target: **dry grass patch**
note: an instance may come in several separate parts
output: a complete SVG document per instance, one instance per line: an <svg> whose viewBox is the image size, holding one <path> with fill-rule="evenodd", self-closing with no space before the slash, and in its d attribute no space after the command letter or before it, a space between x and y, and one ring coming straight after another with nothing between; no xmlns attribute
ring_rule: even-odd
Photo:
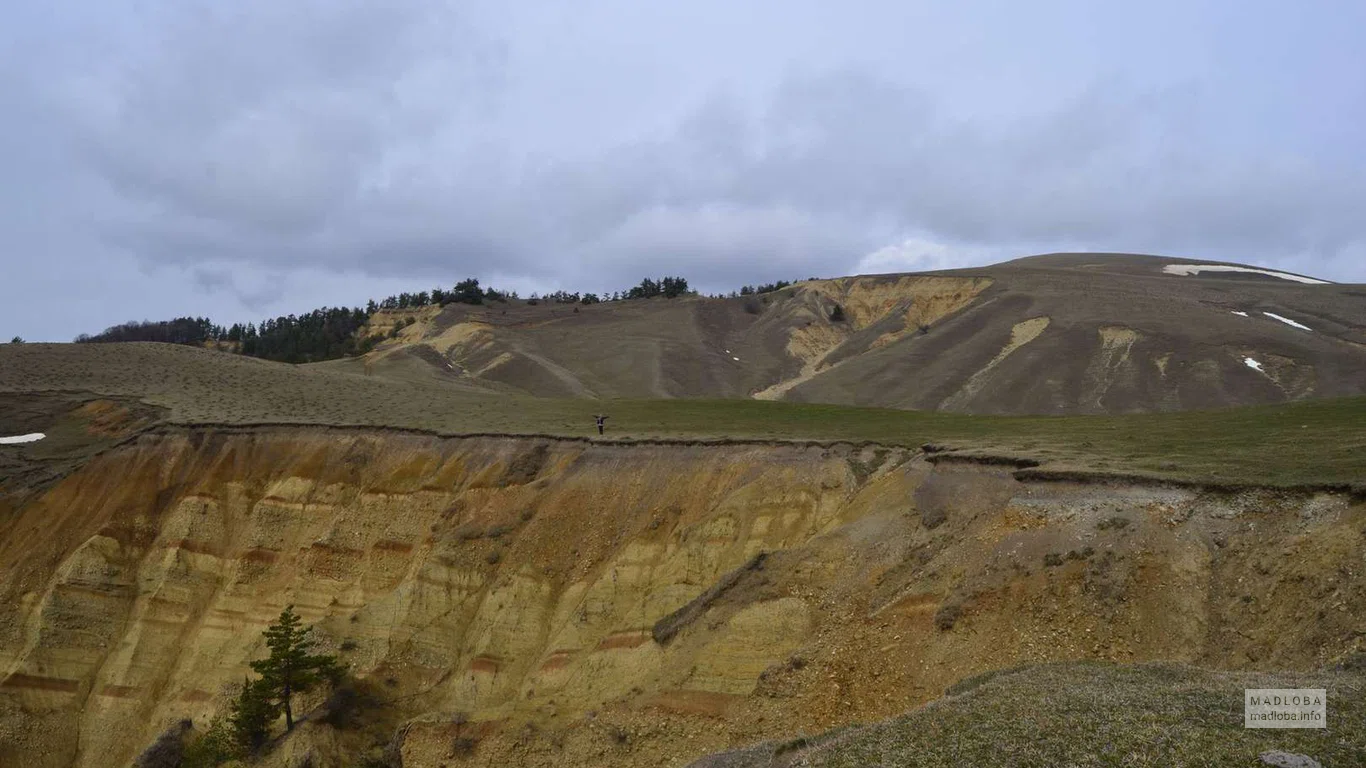
<svg viewBox="0 0 1366 768"><path fill-rule="evenodd" d="M693 765L744 768L775 765L845 768L876 766L1098 766L1255 766L1262 752L1276 750L1307 755L1327 766L1366 766L1366 676L1359 672L1264 673L1215 671L1175 664L1115 665L1090 661L1013 668L972 677L948 689L946 697L898 718L870 726L843 729L797 741L755 747L698 761ZM1327 729L1245 729L1243 723L1244 688L1325 688L1329 692Z"/></svg>

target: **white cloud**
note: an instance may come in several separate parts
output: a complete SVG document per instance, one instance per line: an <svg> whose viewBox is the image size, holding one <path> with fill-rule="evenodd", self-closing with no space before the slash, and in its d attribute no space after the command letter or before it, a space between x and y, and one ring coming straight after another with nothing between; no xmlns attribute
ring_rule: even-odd
<svg viewBox="0 0 1366 768"><path fill-rule="evenodd" d="M1003 258L999 249L978 248L957 246L922 238L908 238L897 244L885 246L862 257L855 266L854 274L876 274L941 270L990 264Z"/></svg>
<svg viewBox="0 0 1366 768"><path fill-rule="evenodd" d="M1360 91L1360 68L1328 67L1320 57L1361 58L1344 10L1295 9L1295 36L1278 24L1229 27L1227 6L1159 0L1134 9L1079 12L1076 0L1023 6L873 2L855 10L809 0L728 4L705 0L669 8L612 0L575 4L360 0L120 1L70 8L20 0L0 12L0 49L14 52L0 68L0 108L19 119L0 121L0 228L46 277L0 293L20 298L79 270L91 285L129 282L129 259L147 268L143 296L110 300L96 290L71 298L105 319L78 330L123 321L130 305L152 317L183 310L187 294L223 292L262 308L305 296L276 289L333 272L349 297L387 280L420 288L474 274L501 285L592 290L624 287L647 275L681 274L706 291L813 275L948 268L1076 246L1263 264L1337 280L1359 279L1366 252L1366 150L1350 128L1366 118L1339 94ZM27 337L50 332L31 306L12 303L15 329ZM1210 70L1208 50L1240 53L1234 70ZM1164 57L1149 57L1151 35L1164 30Z"/></svg>

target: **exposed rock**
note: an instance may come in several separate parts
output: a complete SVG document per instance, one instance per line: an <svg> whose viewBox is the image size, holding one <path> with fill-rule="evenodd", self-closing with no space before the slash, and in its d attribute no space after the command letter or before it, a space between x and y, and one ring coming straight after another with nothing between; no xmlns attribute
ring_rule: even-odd
<svg viewBox="0 0 1366 768"><path fill-rule="evenodd" d="M104 454L0 519L0 764L42 768L127 766L170 720L211 721L263 649L259 633L291 601L329 652L338 652L383 703L334 728L334 700L297 729L276 752L326 768L375 751L406 721L397 751L408 768L454 764L453 749L470 765L576 766L674 764L725 748L897 715L969 675L1032 661L1095 658L1131 661L1199 657L1216 666L1306 666L1345 655L1363 613L1366 503L1334 499L1335 514L1302 516L1311 497L1286 493L1260 499L1254 526L1210 517L1211 505L1196 492L1057 483L1023 485L999 467L914 460L877 471L855 487L842 453L798 446L609 445L527 438L443 439L399 434L278 429L149 434ZM703 600L666 646L653 641L650 630L738 570L734 583ZM927 481L948 521L930 532L904 510ZM935 620L945 595L960 595L971 607L971 631L940 631ZM1088 551L1095 556L1044 570L1044 554ZM1156 502L1191 511L1174 525L1152 510ZM1240 597L1269 582L1278 584L1249 610ZM1342 606L1305 621L1324 595ZM1113 515L1132 520L1123 530L1096 528ZM1205 543L1216 524L1229 541L1223 549ZM325 704L322 692L298 711Z"/></svg>
<svg viewBox="0 0 1366 768"><path fill-rule="evenodd" d="M1305 755L1276 751L1268 751L1260 754L1259 758L1263 764L1280 768L1322 768L1321 764L1316 760Z"/></svg>

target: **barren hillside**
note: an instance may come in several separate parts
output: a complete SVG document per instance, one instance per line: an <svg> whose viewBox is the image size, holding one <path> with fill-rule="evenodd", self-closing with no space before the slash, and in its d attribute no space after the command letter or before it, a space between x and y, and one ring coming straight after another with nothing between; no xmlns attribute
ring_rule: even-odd
<svg viewBox="0 0 1366 768"><path fill-rule="evenodd" d="M548 397L753 398L1000 414L1133 413L1261 403L1366 393L1366 288L1305 281L1300 276L1179 259L1109 254L1064 254L1027 258L979 269L806 281L776 292L730 299L651 299L584 306L527 302L381 313L372 322L381 333L412 316L414 323L364 358L320 364L327 368L412 380L432 378Z"/></svg>

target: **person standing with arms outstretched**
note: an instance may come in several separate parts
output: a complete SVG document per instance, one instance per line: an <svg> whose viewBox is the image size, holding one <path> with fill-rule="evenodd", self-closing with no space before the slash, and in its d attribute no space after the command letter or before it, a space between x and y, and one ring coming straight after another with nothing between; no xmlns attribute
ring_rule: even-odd
<svg viewBox="0 0 1366 768"><path fill-rule="evenodd" d="M604 432L605 419L609 418L605 415L595 415L594 417L596 421L597 430L601 436Z"/></svg>

